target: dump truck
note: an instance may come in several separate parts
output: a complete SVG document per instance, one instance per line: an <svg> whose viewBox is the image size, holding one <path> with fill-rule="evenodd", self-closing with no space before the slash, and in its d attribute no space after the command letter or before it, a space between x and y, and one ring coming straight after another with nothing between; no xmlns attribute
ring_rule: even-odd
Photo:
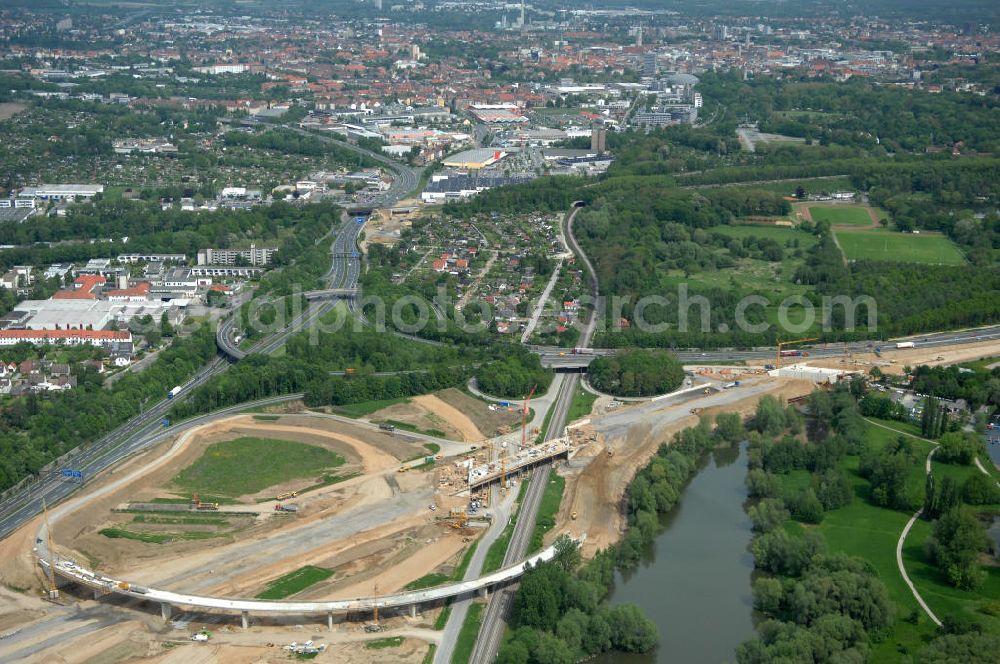
<svg viewBox="0 0 1000 664"><path fill-rule="evenodd" d="M287 513L293 513L297 512L299 508L297 504L276 504L274 510Z"/></svg>

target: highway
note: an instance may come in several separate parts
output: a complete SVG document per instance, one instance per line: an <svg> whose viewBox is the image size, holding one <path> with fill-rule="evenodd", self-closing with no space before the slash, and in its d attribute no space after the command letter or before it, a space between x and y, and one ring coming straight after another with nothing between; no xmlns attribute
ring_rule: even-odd
<svg viewBox="0 0 1000 664"><path fill-rule="evenodd" d="M99 591L127 596L135 599L155 602L173 607L191 607L231 613L259 613L303 616L332 613L345 613L390 608L414 607L424 604L435 603L454 597L477 592L481 589L508 582L520 576L526 568L551 559L554 554L554 546L550 546L526 559L511 565L506 565L497 571L470 581L463 581L422 590L401 591L397 593L344 600L279 600L237 599L179 593L142 586L98 574L69 560L58 558L53 562L58 576ZM44 568L48 569L48 553L45 543L47 533L43 524L39 531L36 552ZM51 520L57 520L54 513Z"/></svg>
<svg viewBox="0 0 1000 664"><path fill-rule="evenodd" d="M486 664L494 661L497 655L509 615L515 588L509 587L494 594L488 603L470 661L474 664ZM504 565L524 557L530 544L534 530L542 495L548 481L550 464L546 463L538 466L533 472L504 560ZM545 441L562 437L573 400L579 385L580 374L569 374L563 381L555 401L548 428L545 432ZM572 233L572 223L580 207L575 207L565 218L563 232L573 251L582 258L590 274L592 294L596 302L598 295L596 274L590 261L580 249ZM596 326L596 312L591 310L580 338L581 347L588 347ZM441 647L445 648L443 641Z"/></svg>
<svg viewBox="0 0 1000 664"><path fill-rule="evenodd" d="M190 428L216 420L255 406L270 405L300 398L299 394L274 397L257 402L241 404L190 419L182 423L164 428L161 421L173 402L169 400L163 401L100 440L81 448L62 466L83 472L84 485L105 470L134 454L147 449ZM42 511L42 499L51 507L81 487L81 483L60 476L57 470L39 475L39 479L0 503L0 540ZM223 360L217 359L184 386L186 392L226 369L227 365Z"/></svg>
<svg viewBox="0 0 1000 664"><path fill-rule="evenodd" d="M43 501L52 507L81 487L81 482L59 476L62 470L77 470L82 472L83 484L128 456L179 432L176 427L163 428L162 421L174 404L174 400L164 399L100 439L75 449L61 462L51 464L40 472L37 478L4 498L0 505L0 540L41 512ZM361 258L357 248L357 238L361 228L351 216L346 213L331 245L331 268L323 277L329 287L356 288L361 272ZM343 142L344 147L361 152L381 161L396 175L390 188L379 196L376 203L382 206L392 205L413 190L418 182L418 175L414 170L387 158ZM336 298L309 305L291 324L254 346L253 352L272 353L283 345L291 334L305 328L336 305ZM184 385L178 401L184 399L196 388L228 368L228 362L220 357L214 359L201 369ZM222 353L236 362L246 355L233 345L234 316L220 324L217 339ZM196 422L210 421L201 418L221 417L250 406L245 404L187 421L183 426ZM275 402L288 400L291 396L275 397ZM333 140L306 132L320 140Z"/></svg>
<svg viewBox="0 0 1000 664"><path fill-rule="evenodd" d="M895 345L899 342L913 342L916 349L932 347L958 345L1000 339L1000 326L991 326L969 330L943 332L892 339L885 341L860 341L845 343L833 343L817 345L800 345L795 348L808 353L808 358L826 358L843 356L847 353L871 353L878 346L882 355L891 357L898 350ZM776 360L777 349L772 347L759 347L750 349L736 349L732 348L703 351L696 349L673 350L680 361L686 364L695 364L699 362L715 362L759 360ZM529 349L539 354L543 365L549 368L566 369L586 366L595 356L614 354L621 349L604 348L590 349L584 354L574 354L571 349L547 346L530 346ZM792 357L783 359L782 363L795 363L803 358Z"/></svg>
<svg viewBox="0 0 1000 664"><path fill-rule="evenodd" d="M317 319L333 309L341 298L334 297L320 302L310 303L280 331L270 336L247 351L241 350L235 342L238 311L221 325L217 333L217 343L222 353L234 361L239 361L250 353L271 353L282 346L290 335L307 328ZM323 277L326 289L357 289L361 270L361 258L357 245L362 226L355 221L353 216L345 212L342 223L338 229L330 248L331 268ZM412 192L419 184L419 175L417 171L385 156L332 137L284 124L285 129L305 135L317 140L355 151L379 162L394 175L389 188L371 200L371 207L386 207L394 204ZM354 302L349 298L350 309L355 312Z"/></svg>

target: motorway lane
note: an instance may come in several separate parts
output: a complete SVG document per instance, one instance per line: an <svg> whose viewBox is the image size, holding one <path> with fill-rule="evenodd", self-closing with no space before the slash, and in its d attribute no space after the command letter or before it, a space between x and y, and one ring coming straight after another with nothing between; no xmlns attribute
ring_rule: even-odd
<svg viewBox="0 0 1000 664"><path fill-rule="evenodd" d="M489 601L470 661L474 664L485 664L493 661L496 657L506 625L515 590L513 585L495 594ZM504 560L521 560L526 553L533 533L542 496L547 483L551 464L547 463L535 468ZM545 441L561 437L567 423L569 411L580 381L580 374L568 374L560 386L548 428L544 433ZM591 275L591 288L595 302L599 294L596 274L588 258L580 249L572 232L572 224L579 208L574 208L564 221L564 234L574 252L581 257ZM590 344L596 325L596 312L591 310L580 338L581 347L586 347Z"/></svg>
<svg viewBox="0 0 1000 664"><path fill-rule="evenodd" d="M243 410L257 406L270 405L300 398L302 394L292 394L241 404L196 417L164 429L160 423L163 413L158 414L151 423L133 422L125 425L116 432L116 443L100 446L101 441L86 448L74 457L66 466L83 471L85 480L83 485L62 478L52 473L6 500L0 508L3 517L0 521L0 539L8 535L40 512L43 497L50 507L68 496L81 487L89 485L89 480L127 457L156 445L164 439L178 434L192 427L226 417Z"/></svg>
<svg viewBox="0 0 1000 664"><path fill-rule="evenodd" d="M60 469L67 468L84 471L85 477L91 477L105 470L136 450L143 449L162 438L152 435L161 428L161 420L173 406L174 400L165 399L104 437L82 449L78 448L67 462L9 497L0 504L0 540L40 512L43 499L50 506L64 499L82 485L55 475ZM360 256L354 256L360 225L347 215L331 247L331 268L327 275L332 286L355 287L360 276ZM215 375L226 370L229 364L217 357L197 373L183 388L181 399ZM301 316L301 323L307 325L333 308L336 301L324 301L317 306L309 307ZM279 333L275 339L265 341L259 351L270 353L282 346L289 335L297 330L297 326L289 325ZM405 182L383 195L387 202L410 191L412 187L400 193L416 177L410 168ZM231 319L222 324L228 330L232 329ZM233 339L228 332L225 339Z"/></svg>
<svg viewBox="0 0 1000 664"><path fill-rule="evenodd" d="M846 350L852 353L862 353L873 352L874 347L879 346L883 355L890 354L897 351L896 342L913 341L915 349L982 342L1000 339L1000 325L982 328L957 332L944 332L880 341L861 341L844 344L831 343L818 346L803 345L796 348L809 353L809 358L826 358L843 356ZM747 350L731 349L720 349L702 352L695 349L674 351L678 358L684 363L756 360L776 360L777 348L764 347ZM570 349L545 346L530 346L531 350L538 353L546 366L559 367L577 366L591 359L588 355L581 356L573 354ZM590 356L614 354L622 349L595 348L587 350ZM801 358L792 357L786 360L793 363Z"/></svg>

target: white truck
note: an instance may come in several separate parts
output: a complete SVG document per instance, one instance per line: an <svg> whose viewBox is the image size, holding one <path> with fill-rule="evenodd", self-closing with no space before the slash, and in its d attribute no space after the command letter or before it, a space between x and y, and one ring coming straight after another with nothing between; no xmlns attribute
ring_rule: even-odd
<svg viewBox="0 0 1000 664"><path fill-rule="evenodd" d="M898 349L915 348L915 343L911 341L905 342L896 342L896 348Z"/></svg>
<svg viewBox="0 0 1000 664"><path fill-rule="evenodd" d="M167 399L172 399L178 395L182 390L182 386L176 386L170 390L167 395Z"/></svg>

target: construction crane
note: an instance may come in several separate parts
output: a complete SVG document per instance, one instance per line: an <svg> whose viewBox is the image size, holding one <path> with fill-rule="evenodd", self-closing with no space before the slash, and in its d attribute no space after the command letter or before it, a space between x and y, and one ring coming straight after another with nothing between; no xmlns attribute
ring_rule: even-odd
<svg viewBox="0 0 1000 664"><path fill-rule="evenodd" d="M780 369L781 367L782 350L784 346L812 341L816 341L818 338L803 338L799 339L786 341L779 341L777 345L777 353L776 368Z"/></svg>
<svg viewBox="0 0 1000 664"><path fill-rule="evenodd" d="M522 412L521 443L521 448L526 447L526 418L529 410L528 403L533 396L538 386L534 385L524 401Z"/></svg>
<svg viewBox="0 0 1000 664"><path fill-rule="evenodd" d="M49 571L48 579L49 583L49 590L48 595L50 600L55 600L59 598L59 592L56 584L56 580L54 556L54 550L52 540L51 528L49 522L46 503L44 497L42 501L44 520L46 531Z"/></svg>
<svg viewBox="0 0 1000 664"><path fill-rule="evenodd" d="M537 384L532 387L524 400L522 410L521 440L520 449L524 449L527 445L527 431L526 426L527 422L528 404L537 389ZM505 491L506 487L506 450L504 449L500 460L501 468L501 491Z"/></svg>

